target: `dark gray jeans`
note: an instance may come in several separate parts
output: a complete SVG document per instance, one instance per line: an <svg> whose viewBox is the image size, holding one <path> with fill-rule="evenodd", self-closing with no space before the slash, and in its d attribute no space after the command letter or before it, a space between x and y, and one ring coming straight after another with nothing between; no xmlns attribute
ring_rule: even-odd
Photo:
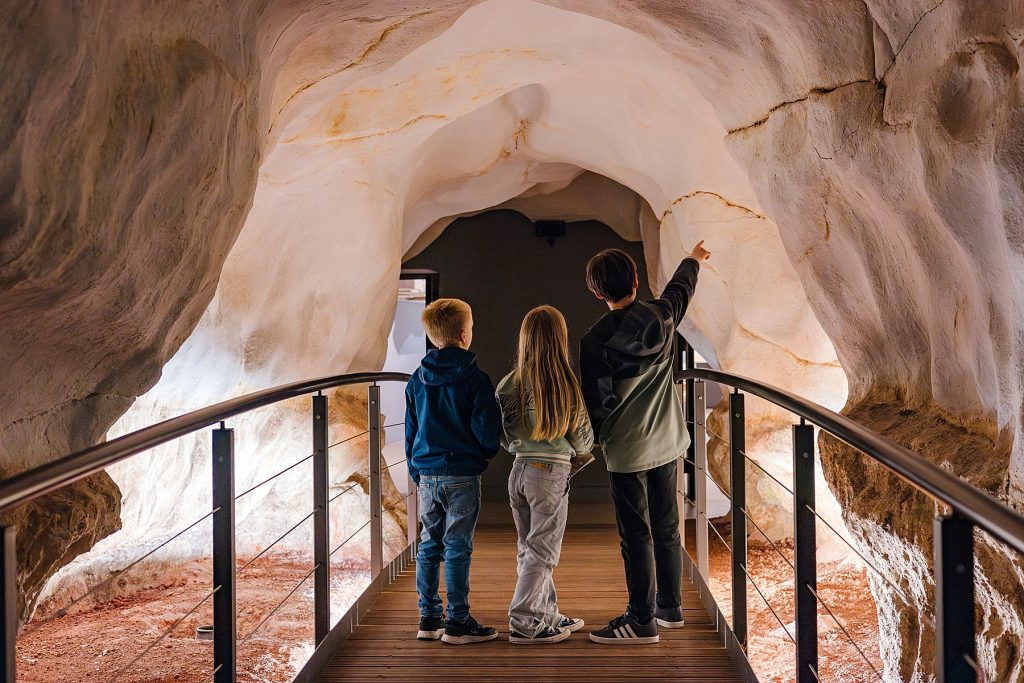
<svg viewBox="0 0 1024 683"><path fill-rule="evenodd" d="M659 467L634 473L609 473L629 597L629 614L642 623L648 622L654 615L655 607L680 607L682 564L678 506L676 495L676 460Z"/></svg>
<svg viewBox="0 0 1024 683"><path fill-rule="evenodd" d="M567 518L569 465L534 463L516 460L509 478L508 486L512 511L518 534L518 551L517 562L518 578L513 598L509 609L510 630L532 638L548 626L556 628L561 619L552 573L558 562Z"/></svg>

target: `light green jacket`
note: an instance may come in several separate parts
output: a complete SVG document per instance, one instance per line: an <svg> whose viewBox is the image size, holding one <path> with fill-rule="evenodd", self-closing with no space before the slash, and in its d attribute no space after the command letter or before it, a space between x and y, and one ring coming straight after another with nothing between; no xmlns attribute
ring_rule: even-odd
<svg viewBox="0 0 1024 683"><path fill-rule="evenodd" d="M548 463L569 464L573 454L585 454L590 452L594 443L593 430L585 410L581 410L583 418L577 426L564 436L549 441L540 441L532 439L532 433L535 423L534 394L528 386L525 404L525 414L521 410L518 387L514 373L510 373L499 384L496 390L496 396L501 410L503 431L501 437L501 445L518 459Z"/></svg>

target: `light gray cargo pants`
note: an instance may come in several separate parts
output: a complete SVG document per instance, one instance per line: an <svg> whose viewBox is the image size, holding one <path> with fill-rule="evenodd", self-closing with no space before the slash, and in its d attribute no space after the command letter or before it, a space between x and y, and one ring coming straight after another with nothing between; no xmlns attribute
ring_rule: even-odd
<svg viewBox="0 0 1024 683"><path fill-rule="evenodd" d="M569 465L534 463L516 459L509 478L510 501L518 534L518 552L517 561L518 579L509 612L511 630L525 636L535 636L548 625L556 629L561 619L552 574L558 562L567 518Z"/></svg>

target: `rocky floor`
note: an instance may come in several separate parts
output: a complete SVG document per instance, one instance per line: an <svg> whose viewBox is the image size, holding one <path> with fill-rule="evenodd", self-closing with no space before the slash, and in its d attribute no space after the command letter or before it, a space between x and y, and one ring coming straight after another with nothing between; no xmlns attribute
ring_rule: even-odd
<svg viewBox="0 0 1024 683"><path fill-rule="evenodd" d="M44 622L27 624L18 641L18 680L27 683L88 682L123 681L130 683L196 682L212 680L212 642L196 638L196 628L212 623L212 601L208 599L191 615L181 619L211 591L208 571L180 578L164 587L153 589ZM312 579L306 579L290 598L284 599L310 571L309 561L297 558L277 556L252 563L238 576L237 593L239 652L239 681L266 683L290 681L312 652ZM362 590L370 578L367 570L332 566L332 598L335 619ZM146 653L142 654L168 628L170 632ZM284 600L283 604L266 622L262 621Z"/></svg>
<svg viewBox="0 0 1024 683"><path fill-rule="evenodd" d="M846 683L876 682L881 679L874 671L882 672L878 640L878 625L874 599L869 591L866 569L836 563L821 563L818 567L818 593L838 619L833 619L824 608L818 608L819 644L819 676L822 681L842 681ZM792 542L777 543L778 551L767 544L752 543L748 551L748 566L754 581L779 618L772 613L756 590L748 583L748 656L761 683L782 683L794 680L794 645L784 630L795 637L793 569L780 553L793 560ZM720 540L710 533L709 586L727 620L731 620L730 553ZM844 628L856 645L843 633Z"/></svg>
<svg viewBox="0 0 1024 683"><path fill-rule="evenodd" d="M18 640L19 681L30 683L125 681L135 683L211 681L212 675L212 643L196 639L196 629L213 620L210 600L175 624L210 592L208 572L196 572L163 586L44 622L29 623ZM238 576L239 641L239 682L268 683L290 681L312 651L312 583L307 579L265 623L260 623L309 572L308 561L278 556L251 564ZM875 668L881 671L875 610L864 569L820 564L818 590ZM755 590L748 586L749 624L749 655L759 679L765 683L793 681L793 644ZM853 683L879 680L836 623L823 609L819 613L820 678ZM748 565L758 585L791 634L793 609L792 568L772 547L751 544ZM712 534L710 564L710 586L724 614L730 615L729 552ZM335 617L357 596L369 579L367 570L335 567L331 569ZM144 654L145 649L168 628L169 634ZM792 546L782 543L780 549L792 559Z"/></svg>

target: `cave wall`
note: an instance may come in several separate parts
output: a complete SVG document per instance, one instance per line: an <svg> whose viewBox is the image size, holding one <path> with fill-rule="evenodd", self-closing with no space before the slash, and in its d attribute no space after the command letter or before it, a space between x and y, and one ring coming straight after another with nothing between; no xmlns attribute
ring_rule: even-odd
<svg viewBox="0 0 1024 683"><path fill-rule="evenodd" d="M915 418L939 425L925 455L1017 506L1021 495L1021 329L1024 287L1019 60L1024 24L1020 2L839 0L829 3L573 0L545 2L306 2L284 0L245 4L161 3L119 8L23 3L10 10L0 52L5 78L0 252L0 360L8 371L0 405L0 464L7 475L97 440L137 397L153 387L124 419L142 425L146 417L298 377L380 366L400 259L437 222L569 182L585 168L636 191L655 213L641 224L653 289L659 289L683 250L704 236L715 254L683 330L717 366L774 382L830 406L849 401L845 409L908 444ZM889 547L884 569L926 586L927 538L895 526L845 484L851 464L825 445L825 468L860 548ZM928 677L927 631L912 633L884 585L876 584L889 676ZM24 586L30 597L55 566L120 525L117 488L99 477L100 502L78 538L62 538ZM984 667L998 677L1013 675L1020 658L1007 655L997 624L1014 624L1004 605L982 605ZM998 553L988 551L980 580L1005 592L1017 584ZM965 434L982 438L981 454L955 451ZM764 409L769 436L785 430L784 418ZM899 498L921 520L928 512L911 498ZM776 447L765 447L765 463L780 462ZM882 416L908 415L899 426Z"/></svg>

